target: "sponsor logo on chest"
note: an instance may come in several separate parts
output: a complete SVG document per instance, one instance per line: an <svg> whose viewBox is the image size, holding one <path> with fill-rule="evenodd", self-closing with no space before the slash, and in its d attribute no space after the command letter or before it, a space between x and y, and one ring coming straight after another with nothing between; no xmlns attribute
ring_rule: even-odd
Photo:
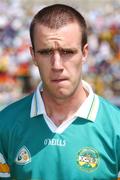
<svg viewBox="0 0 120 180"><path fill-rule="evenodd" d="M66 141L61 139L53 139L55 138L51 139L48 138L44 140L44 145L57 146L66 146Z"/></svg>

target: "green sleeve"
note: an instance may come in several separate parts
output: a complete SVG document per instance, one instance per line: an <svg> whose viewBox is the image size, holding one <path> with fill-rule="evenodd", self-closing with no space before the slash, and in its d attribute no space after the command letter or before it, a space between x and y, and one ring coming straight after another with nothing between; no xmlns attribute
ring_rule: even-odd
<svg viewBox="0 0 120 180"><path fill-rule="evenodd" d="M9 180L10 178L10 171L9 166L7 162L7 152L6 154L7 147L5 147L5 143L6 144L5 142L6 140L4 139L7 139L3 136L5 136L6 127L5 127L6 125L3 121L3 119L1 115L0 116L0 179L2 180L6 179L4 180ZM0 114L2 114L1 112Z"/></svg>

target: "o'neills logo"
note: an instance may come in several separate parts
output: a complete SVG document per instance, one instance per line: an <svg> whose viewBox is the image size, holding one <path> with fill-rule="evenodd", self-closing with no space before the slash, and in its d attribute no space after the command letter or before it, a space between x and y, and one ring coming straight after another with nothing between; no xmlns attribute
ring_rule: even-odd
<svg viewBox="0 0 120 180"><path fill-rule="evenodd" d="M58 146L65 146L66 145L66 141L61 139L56 139L52 138L54 139L48 139L48 138L44 140L44 145Z"/></svg>

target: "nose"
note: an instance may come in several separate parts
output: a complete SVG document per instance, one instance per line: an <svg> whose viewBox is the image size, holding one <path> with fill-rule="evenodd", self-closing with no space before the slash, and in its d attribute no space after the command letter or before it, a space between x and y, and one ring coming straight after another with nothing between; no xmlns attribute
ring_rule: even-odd
<svg viewBox="0 0 120 180"><path fill-rule="evenodd" d="M58 71L63 69L63 66L61 57L59 51L54 51L54 53L52 55L51 59L52 65L52 69Z"/></svg>

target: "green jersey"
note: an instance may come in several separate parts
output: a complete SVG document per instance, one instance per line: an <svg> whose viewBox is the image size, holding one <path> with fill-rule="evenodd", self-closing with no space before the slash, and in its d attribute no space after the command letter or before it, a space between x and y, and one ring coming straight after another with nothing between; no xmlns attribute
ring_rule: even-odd
<svg viewBox="0 0 120 180"><path fill-rule="evenodd" d="M49 128L44 119L43 115L36 116L31 118L30 115L30 111L31 103L33 95L30 95L19 101L12 104L0 112L0 175L1 179L24 180L113 180L117 179L120 168L120 111L115 107L105 100L99 96L99 108L96 117L95 121L93 122L88 119L78 117L61 133L53 133Z"/></svg>

